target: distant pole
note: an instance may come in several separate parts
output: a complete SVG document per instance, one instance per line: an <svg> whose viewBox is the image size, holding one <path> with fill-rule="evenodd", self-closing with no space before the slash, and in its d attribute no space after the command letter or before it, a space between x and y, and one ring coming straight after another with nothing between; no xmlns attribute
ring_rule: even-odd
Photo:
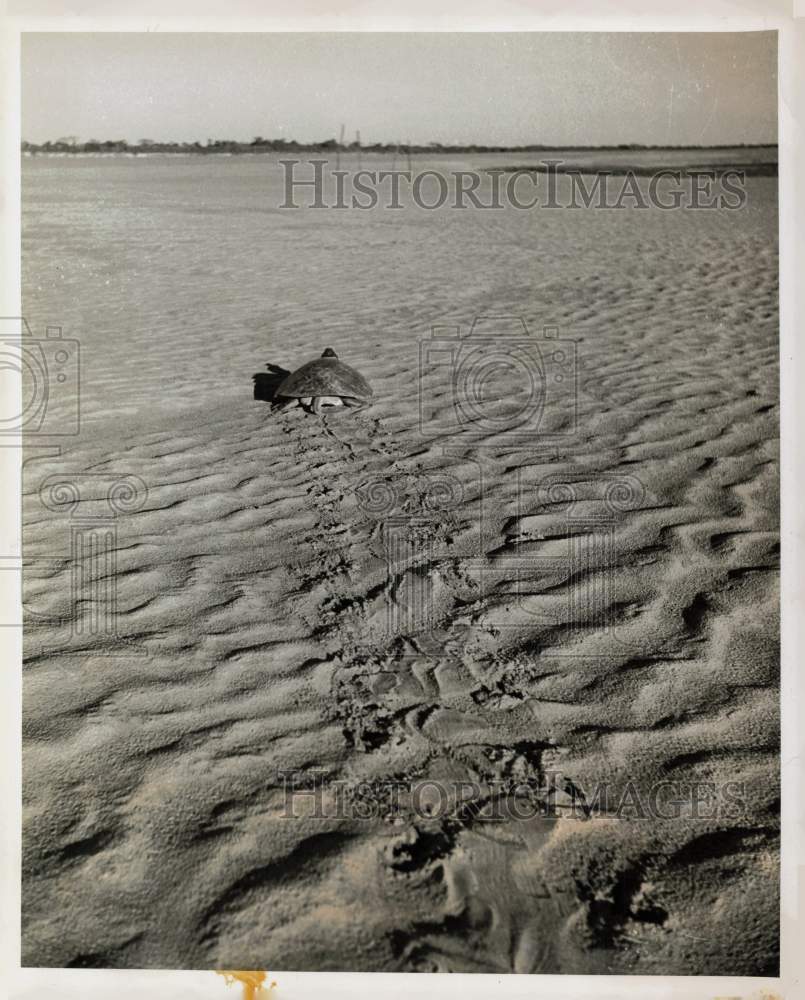
<svg viewBox="0 0 805 1000"><path fill-rule="evenodd" d="M356 130L357 159L357 167L359 171L361 168L361 146L360 131Z"/></svg>
<svg viewBox="0 0 805 1000"><path fill-rule="evenodd" d="M411 159L411 143L409 138L407 141L407 158L408 172L410 173L412 172Z"/></svg>
<svg viewBox="0 0 805 1000"><path fill-rule="evenodd" d="M343 145L344 139L345 129L345 125L342 123L340 127L340 132L336 158L337 162L337 169L340 169L340 152Z"/></svg>

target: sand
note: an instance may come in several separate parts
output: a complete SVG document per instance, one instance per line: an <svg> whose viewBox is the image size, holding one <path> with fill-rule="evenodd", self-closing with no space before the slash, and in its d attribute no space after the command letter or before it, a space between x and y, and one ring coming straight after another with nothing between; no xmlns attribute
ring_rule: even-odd
<svg viewBox="0 0 805 1000"><path fill-rule="evenodd" d="M263 163L25 163L24 166L25 312L35 332L51 321L82 341L82 431L52 457L29 450L25 472L24 965L522 973L774 974L778 961L778 466L776 180L750 177L743 211L280 212ZM513 433L524 369L492 367L485 390L492 417L467 434L456 427L452 397L428 360L420 392L420 344L491 313L511 317L475 329L511 346L521 317L538 339L547 325L577 353L576 390L557 389L540 419ZM330 346L368 378L376 395L363 412L276 413L267 399L277 378ZM106 530L110 551L92 571L104 583L113 634L94 626L88 588L72 575L71 538ZM322 793L288 800L281 772ZM469 798L462 809L437 800L429 780ZM133 490L111 508L105 496L124 477ZM78 491L72 507L51 488L64 479Z"/></svg>

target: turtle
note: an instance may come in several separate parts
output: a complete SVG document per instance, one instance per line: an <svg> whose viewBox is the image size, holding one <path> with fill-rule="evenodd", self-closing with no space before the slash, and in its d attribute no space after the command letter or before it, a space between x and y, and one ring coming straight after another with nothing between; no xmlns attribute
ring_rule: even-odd
<svg viewBox="0 0 805 1000"><path fill-rule="evenodd" d="M275 396L285 398L278 409L285 410L297 404L318 416L324 406L346 406L356 408L363 407L373 394L370 386L361 374L340 360L333 348L327 348L320 357L305 364L287 376L276 389Z"/></svg>

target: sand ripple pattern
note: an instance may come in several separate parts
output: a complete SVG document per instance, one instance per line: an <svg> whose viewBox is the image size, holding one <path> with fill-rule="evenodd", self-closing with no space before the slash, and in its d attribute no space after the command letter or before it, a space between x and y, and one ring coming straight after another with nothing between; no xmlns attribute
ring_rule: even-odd
<svg viewBox="0 0 805 1000"><path fill-rule="evenodd" d="M115 217L95 216L92 250L79 245L72 218L90 198L85 175L65 179L64 218L43 218L47 177L28 180L26 289L33 321L48 310L52 269L64 264L69 324L87 332L86 431L57 458L31 458L26 467L24 964L74 966L757 975L776 968L778 808L778 618L777 301L773 179L754 179L744 213L453 213L446 216L297 217L242 213L228 226L217 213L189 215L176 188L155 182L137 195L120 173L104 175ZM501 424L470 443L445 428L452 400L437 400L438 429L419 426L419 342L435 323L467 325L489 312L525 316L575 339L579 360L577 408L550 413L560 433L514 444ZM550 817L488 823L471 808L428 817L404 799L362 816L354 801L341 814L301 795L296 818L288 818L282 771L310 790L319 776L365 794L388 781L552 785ZM292 368L329 344L362 369L377 400L360 414L275 413L252 397L251 375L270 363ZM107 484L122 473L145 485L114 519L114 559L101 574L116 595L115 635L74 629L70 525L107 511ZM723 786L740 785L739 806L692 818L689 806L642 818L611 805L664 784ZM567 563L567 540L584 542L598 522L606 526L607 561ZM46 506L39 491L44 479L82 477L78 503ZM200 175L201 205L226 203L212 179ZM606 783L609 807L596 813L588 797ZM154 270L142 274L145 239L153 240ZM570 814L574 800L590 810L587 820ZM50 227L51 258L37 250Z"/></svg>

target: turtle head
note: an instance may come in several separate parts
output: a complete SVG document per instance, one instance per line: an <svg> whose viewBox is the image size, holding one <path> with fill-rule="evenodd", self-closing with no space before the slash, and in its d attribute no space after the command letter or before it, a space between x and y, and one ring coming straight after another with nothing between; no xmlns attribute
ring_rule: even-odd
<svg viewBox="0 0 805 1000"><path fill-rule="evenodd" d="M337 358L336 352L331 348L327 348L321 355L322 358Z"/></svg>

